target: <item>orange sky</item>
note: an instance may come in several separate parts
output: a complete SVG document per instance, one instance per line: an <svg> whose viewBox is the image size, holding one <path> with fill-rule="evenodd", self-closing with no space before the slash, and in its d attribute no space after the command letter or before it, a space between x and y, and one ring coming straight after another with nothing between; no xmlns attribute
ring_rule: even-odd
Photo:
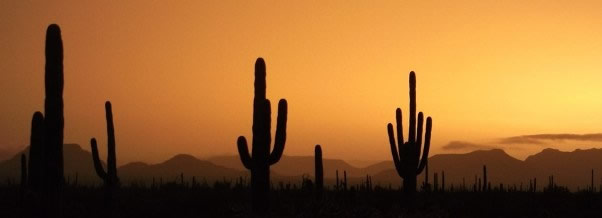
<svg viewBox="0 0 602 218"><path fill-rule="evenodd" d="M441 148L453 140L495 144L499 138L528 134L551 133L602 133L602 1L514 1L358 1L237 1L227 0L205 1L119 1L113 2L65 1L0 1L0 88L0 113L0 147L14 148L28 144L31 117L34 111L43 109L44 34L47 24L58 23L62 29L65 51L65 141L78 143L89 149L89 137L98 137L101 153L107 150L103 103L108 99L113 102L119 164L135 160L158 162L178 153L189 153L203 157L221 154L236 154L236 136L251 136L253 65L258 56L264 57L267 63L268 97L274 102L285 97L289 103L288 138L284 155L313 154L313 145L322 143L325 157L368 160L391 159L385 125L395 120L394 108L408 106L408 71L416 70L418 85L418 109L433 117L433 137L432 154L465 151L461 150L447 151ZM541 145L497 145L519 159L541 150ZM549 145L564 150L597 145L554 142Z"/></svg>

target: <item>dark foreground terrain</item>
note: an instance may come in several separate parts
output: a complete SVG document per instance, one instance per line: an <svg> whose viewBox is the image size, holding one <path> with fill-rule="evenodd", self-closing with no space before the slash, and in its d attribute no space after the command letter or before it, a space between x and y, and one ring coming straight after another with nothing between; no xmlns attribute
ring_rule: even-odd
<svg viewBox="0 0 602 218"><path fill-rule="evenodd" d="M270 216L275 217L602 217L602 194L584 191L575 193L563 192L517 192L507 191L476 192L466 191L460 192L430 193L420 192L413 198L404 198L401 192L397 190L382 189L377 187L370 190L362 189L350 189L346 191L326 190L319 200L313 190L305 189L285 188L272 190ZM116 192L112 202L106 203L104 189L95 187L66 187L63 192L61 205L62 217L248 217L252 215L250 190L239 185L217 184L213 187L198 185L193 187L174 184L167 184L160 187L148 188L132 186L123 187ZM34 194L29 192L21 202L19 187L3 185L0 189L0 210L3 217L40 217L32 209L31 204Z"/></svg>

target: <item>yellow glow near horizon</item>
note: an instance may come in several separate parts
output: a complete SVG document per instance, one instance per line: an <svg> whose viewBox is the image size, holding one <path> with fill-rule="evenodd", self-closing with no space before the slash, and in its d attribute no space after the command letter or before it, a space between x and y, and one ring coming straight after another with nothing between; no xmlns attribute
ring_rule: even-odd
<svg viewBox="0 0 602 218"><path fill-rule="evenodd" d="M89 150L88 138L97 137L103 153L106 139L103 105L105 100L113 101L119 163L137 160L157 162L178 153L189 153L203 157L221 154L236 154L236 138L240 135L251 137L253 66L256 57L264 57L267 63L268 97L274 102L285 97L289 103L288 139L284 155L313 155L313 145L322 143L325 157L368 160L391 159L385 125L395 120L395 108L401 107L407 117L408 93L408 73L412 70L417 73L418 93L418 109L434 119L432 154L451 152L441 148L451 140L486 141L509 136L544 133L600 133L602 105L602 27L601 1L415 1L210 1L144 1L140 0L115 3L71 1L5 1L0 4L0 27L4 35L0 39L1 100L0 146L20 146L28 143L30 119L34 111L43 109L44 34L47 24L58 23L62 28L65 51L65 141L77 143ZM518 149L508 147L507 152L520 158L541 150L541 146L525 146ZM562 145L561 150L572 150L579 145Z"/></svg>

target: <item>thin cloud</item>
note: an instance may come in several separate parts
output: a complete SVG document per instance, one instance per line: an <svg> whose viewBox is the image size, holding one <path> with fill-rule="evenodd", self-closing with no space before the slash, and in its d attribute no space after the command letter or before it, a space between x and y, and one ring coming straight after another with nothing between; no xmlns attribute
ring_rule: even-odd
<svg viewBox="0 0 602 218"><path fill-rule="evenodd" d="M598 133L594 134L545 134L527 135L511 137L500 139L499 143L504 144L548 144L544 141L561 141L568 140L581 141L602 142L602 133Z"/></svg>
<svg viewBox="0 0 602 218"><path fill-rule="evenodd" d="M512 137L504 138L499 140L498 143L503 144L532 144L541 145L546 144L546 143L542 141L535 138L532 138L528 136L514 136L516 137Z"/></svg>
<svg viewBox="0 0 602 218"><path fill-rule="evenodd" d="M487 149L491 149L496 148L498 147L487 145L479 144L462 141L451 141L446 145L442 147L442 149L447 150L470 150Z"/></svg>

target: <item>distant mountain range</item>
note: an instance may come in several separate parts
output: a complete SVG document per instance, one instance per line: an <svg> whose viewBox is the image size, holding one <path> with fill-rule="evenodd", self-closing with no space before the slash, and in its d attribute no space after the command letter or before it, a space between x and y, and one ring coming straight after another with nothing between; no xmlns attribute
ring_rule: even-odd
<svg viewBox="0 0 602 218"><path fill-rule="evenodd" d="M482 177L482 165L487 165L488 179L494 187L501 183L527 187L530 179L537 178L538 188L542 189L548 183L548 176L553 175L556 183L567 186L573 190L586 188L591 182L591 170L594 170L594 182L597 189L602 185L602 149L576 150L572 152L563 152L553 149L545 149L541 152L528 157L524 162L510 156L500 149L481 150L463 154L438 154L429 158L429 168L431 184L433 179L433 173L441 173L444 169L447 188L453 183L456 187L465 183L467 187L472 187L475 181L475 177ZM118 174L122 181L126 184L133 181L143 181L149 183L153 178L167 182L176 181L182 173L188 182L194 176L198 181L233 180L241 177L248 180L249 173L242 165L238 156L219 156L201 160L187 154L180 154L164 162L156 164L148 164L141 162L132 162L119 167ZM384 161L362 168L355 167L340 159L323 159L325 177L327 185L334 183L335 173L339 169L339 178L343 178L343 171L346 171L351 184L363 181L366 175L371 175L374 184L400 186L401 180L394 171L392 161ZM65 174L72 182L77 174L79 184L98 184L102 181L95 175L90 152L83 150L79 145L67 143L64 147L65 167ZM300 182L302 174L313 178L314 160L313 156L283 156L281 161L271 167L273 182ZM10 159L0 162L0 182L6 178L12 178L16 181L19 177L20 153ZM424 174L420 174L418 182L424 181Z"/></svg>

